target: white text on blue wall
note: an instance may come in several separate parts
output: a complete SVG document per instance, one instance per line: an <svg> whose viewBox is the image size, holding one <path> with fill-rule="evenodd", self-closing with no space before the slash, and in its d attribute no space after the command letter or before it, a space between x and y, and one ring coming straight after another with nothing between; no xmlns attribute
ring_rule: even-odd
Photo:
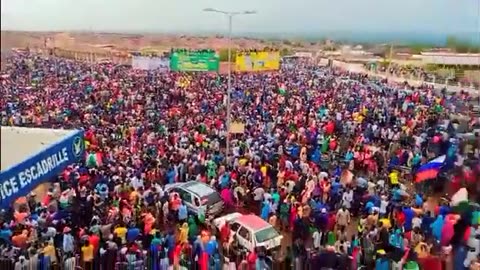
<svg viewBox="0 0 480 270"><path fill-rule="evenodd" d="M59 166L69 161L69 157L66 146L59 151L51 155L44 159L40 160L29 167L21 171L16 175L10 178L3 181L0 185L0 196L2 200L7 198L15 194L26 187L33 182L41 180L44 176L48 174Z"/></svg>

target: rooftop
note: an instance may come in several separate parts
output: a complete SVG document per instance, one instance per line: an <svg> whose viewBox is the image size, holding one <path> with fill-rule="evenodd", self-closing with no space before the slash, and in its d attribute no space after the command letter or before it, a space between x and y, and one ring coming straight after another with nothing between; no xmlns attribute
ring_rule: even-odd
<svg viewBox="0 0 480 270"><path fill-rule="evenodd" d="M271 226L270 224L258 216L251 214L246 214L248 215L243 215L237 219L238 222L251 229L255 231L263 229Z"/></svg>
<svg viewBox="0 0 480 270"><path fill-rule="evenodd" d="M1 133L1 153L0 151L1 159L0 170L3 171L15 165L40 152L47 147L55 143L73 132L72 130L59 130L35 128L12 127L2 126L0 127Z"/></svg>
<svg viewBox="0 0 480 270"><path fill-rule="evenodd" d="M191 182L186 183L184 187L186 188L200 197L204 197L209 195L214 191L211 187L200 182L193 181Z"/></svg>

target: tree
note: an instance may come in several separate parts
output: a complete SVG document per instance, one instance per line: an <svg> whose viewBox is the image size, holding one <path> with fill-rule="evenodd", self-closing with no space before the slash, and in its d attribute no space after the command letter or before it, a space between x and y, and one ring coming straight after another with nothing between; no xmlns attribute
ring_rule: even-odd
<svg viewBox="0 0 480 270"><path fill-rule="evenodd" d="M476 53L480 52L480 46L478 45L473 44L469 42L459 40L452 36L448 36L446 42L446 46L449 48L453 49L455 52L460 53Z"/></svg>
<svg viewBox="0 0 480 270"><path fill-rule="evenodd" d="M412 44L407 47L411 50L411 52L414 54L419 54L424 51L428 49L433 47L432 45L417 43L416 44Z"/></svg>
<svg viewBox="0 0 480 270"><path fill-rule="evenodd" d="M291 53L291 51L287 48L284 47L284 49L283 47L280 51L280 56L284 56L292 54Z"/></svg>
<svg viewBox="0 0 480 270"><path fill-rule="evenodd" d="M228 48L224 48L219 50L219 58L221 62L227 62L228 60ZM232 48L231 51L231 62L235 62L236 51L238 50Z"/></svg>

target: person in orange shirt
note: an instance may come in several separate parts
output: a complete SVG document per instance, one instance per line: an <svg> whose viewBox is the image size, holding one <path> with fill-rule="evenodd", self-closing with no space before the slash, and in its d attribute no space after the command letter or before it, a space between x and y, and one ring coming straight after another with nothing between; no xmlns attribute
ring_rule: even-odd
<svg viewBox="0 0 480 270"><path fill-rule="evenodd" d="M16 223L20 224L24 224L23 223L28 215L29 215L29 213L23 209L19 209L18 211L15 211L14 216Z"/></svg>
<svg viewBox="0 0 480 270"><path fill-rule="evenodd" d="M17 247L21 249L26 249L28 246L28 234L29 234L28 230L23 230L21 234L16 235L12 237L12 244Z"/></svg>

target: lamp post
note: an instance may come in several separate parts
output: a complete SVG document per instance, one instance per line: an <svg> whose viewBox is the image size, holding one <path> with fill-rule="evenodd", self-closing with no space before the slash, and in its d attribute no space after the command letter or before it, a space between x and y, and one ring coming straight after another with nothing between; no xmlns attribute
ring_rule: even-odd
<svg viewBox="0 0 480 270"><path fill-rule="evenodd" d="M212 8L206 8L202 11L209 12L218 13L226 15L228 18L228 72L227 95L226 105L227 109L227 118L226 127L227 131L226 144L226 156L225 156L227 167L228 167L230 147L230 137L231 111L230 99L231 93L231 64L232 30L232 20L234 16L243 15L249 15L256 14L256 11L247 11L233 12L220 10Z"/></svg>

